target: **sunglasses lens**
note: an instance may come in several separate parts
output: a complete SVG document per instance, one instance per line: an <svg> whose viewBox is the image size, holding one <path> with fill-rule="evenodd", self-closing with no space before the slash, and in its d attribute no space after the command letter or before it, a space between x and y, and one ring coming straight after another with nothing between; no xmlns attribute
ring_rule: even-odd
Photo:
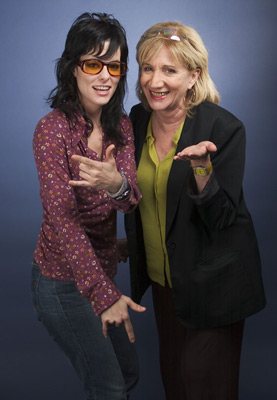
<svg viewBox="0 0 277 400"><path fill-rule="evenodd" d="M164 28L159 28L161 29L156 29L149 32L147 36L154 36L161 35L165 37L169 37L177 33L177 31L176 29Z"/></svg>
<svg viewBox="0 0 277 400"><path fill-rule="evenodd" d="M83 65L83 71L86 73L94 75L94 74L98 74L102 69L103 68L102 63L96 60L87 60L89 61L85 61Z"/></svg>
<svg viewBox="0 0 277 400"><path fill-rule="evenodd" d="M102 71L104 66L106 66L110 75L117 77L122 76L126 73L126 66L124 63L118 62L105 63L97 60L86 60L79 64L84 72L88 74L94 75L98 74Z"/></svg>
<svg viewBox="0 0 277 400"><path fill-rule="evenodd" d="M108 69L109 73L113 76L119 76L124 75L126 71L125 66L125 65L118 62L115 62L108 65Z"/></svg>
<svg viewBox="0 0 277 400"><path fill-rule="evenodd" d="M156 29L152 30L146 34L145 34L141 37L144 39L160 36L170 39L174 41L180 41L184 39L187 39L186 35L180 34L179 34L177 29L171 28L158 28L160 29Z"/></svg>

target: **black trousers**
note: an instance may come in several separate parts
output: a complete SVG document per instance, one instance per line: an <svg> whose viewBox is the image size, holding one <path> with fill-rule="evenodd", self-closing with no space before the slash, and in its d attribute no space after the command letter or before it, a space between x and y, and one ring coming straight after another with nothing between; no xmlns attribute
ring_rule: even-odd
<svg viewBox="0 0 277 400"><path fill-rule="evenodd" d="M218 328L197 330L188 328L181 325L175 316L172 295L172 289L165 287L153 282L152 287L153 302L159 336L160 360L161 375L166 395L166 400L238 400L238 395L240 358L244 324L244 320L230 325Z"/></svg>

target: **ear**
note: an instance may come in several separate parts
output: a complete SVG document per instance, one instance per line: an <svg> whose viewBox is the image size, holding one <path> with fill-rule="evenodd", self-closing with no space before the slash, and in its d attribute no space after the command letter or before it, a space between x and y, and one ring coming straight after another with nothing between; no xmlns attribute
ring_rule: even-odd
<svg viewBox="0 0 277 400"><path fill-rule="evenodd" d="M77 68L79 67L74 67L74 69L72 71L73 74L76 79L77 73Z"/></svg>
<svg viewBox="0 0 277 400"><path fill-rule="evenodd" d="M201 71L201 69L199 68L195 69L191 74L191 79L189 87L190 90L194 85L195 83L198 79L200 75Z"/></svg>

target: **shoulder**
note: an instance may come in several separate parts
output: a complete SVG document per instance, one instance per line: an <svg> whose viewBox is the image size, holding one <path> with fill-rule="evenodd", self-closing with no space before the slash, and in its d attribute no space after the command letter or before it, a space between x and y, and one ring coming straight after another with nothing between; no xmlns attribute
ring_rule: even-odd
<svg viewBox="0 0 277 400"><path fill-rule="evenodd" d="M120 128L123 133L129 130L130 129L132 129L132 126L130 118L127 116L129 115L123 114L120 121Z"/></svg>
<svg viewBox="0 0 277 400"><path fill-rule="evenodd" d="M128 144L131 142L133 142L133 129L131 121L129 117L125 114L123 114L121 119L120 122L120 130L122 134L124 142L127 144Z"/></svg>
<svg viewBox="0 0 277 400"><path fill-rule="evenodd" d="M138 104L132 107L130 114L130 119L131 117L132 122L136 121L137 119L146 118L150 116L151 114L151 112L147 111L142 105L141 103Z"/></svg>
<svg viewBox="0 0 277 400"><path fill-rule="evenodd" d="M191 139L193 143L198 143L202 141L211 141L219 147L222 145L228 144L234 137L238 141L245 141L245 131L244 126L241 121L230 112L223 108L211 102L206 101L195 107L192 117L186 119L184 130L185 134Z"/></svg>
<svg viewBox="0 0 277 400"><path fill-rule="evenodd" d="M216 104L212 103L208 101L205 101L195 108L195 113L192 117L198 120L204 121L210 125L212 125L218 129L221 130L230 125L243 126L243 123L235 116L231 112L220 106Z"/></svg>
<svg viewBox="0 0 277 400"><path fill-rule="evenodd" d="M64 150L65 143L69 143L71 139L70 127L64 113L57 109L55 109L40 119L37 125L34 133L33 142L33 147L35 151L39 149L44 149L48 151L53 151L53 149L60 148Z"/></svg>
<svg viewBox="0 0 277 400"><path fill-rule="evenodd" d="M57 109L55 109L40 119L38 123L37 124L35 133L41 133L39 134L46 133L52 134L55 132L59 132L63 131L68 130L69 126L68 122L63 112Z"/></svg>
<svg viewBox="0 0 277 400"><path fill-rule="evenodd" d="M151 112L147 111L142 105L143 104L138 104L134 106L133 106L130 113L130 117L133 125L134 133L135 137L140 136L143 131L143 136L145 136L147 127L148 124L151 116Z"/></svg>
<svg viewBox="0 0 277 400"><path fill-rule="evenodd" d="M57 109L55 109L53 110L41 118L38 123L37 126L46 125L51 125L56 126L57 123L64 124L62 123L67 123L68 126L68 123L65 115L61 110Z"/></svg>
<svg viewBox="0 0 277 400"><path fill-rule="evenodd" d="M198 141L209 140L216 144L219 153L222 147L230 149L234 146L240 146L242 149L245 148L246 137L245 128L241 121L229 111L215 104L208 102L204 102L198 106L192 120L193 131L194 131Z"/></svg>
<svg viewBox="0 0 277 400"><path fill-rule="evenodd" d="M232 113L220 106L210 102L206 101L195 107L193 117L191 118L190 125L195 133L197 131L201 139L214 141L228 141L228 138L230 138L237 134L242 137L245 135L245 131L243 123L236 117Z"/></svg>

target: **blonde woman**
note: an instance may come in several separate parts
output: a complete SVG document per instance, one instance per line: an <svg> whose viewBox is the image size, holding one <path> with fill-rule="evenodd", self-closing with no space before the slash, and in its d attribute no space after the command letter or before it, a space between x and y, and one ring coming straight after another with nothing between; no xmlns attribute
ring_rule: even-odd
<svg viewBox="0 0 277 400"><path fill-rule="evenodd" d="M135 213L125 217L128 240L132 281L133 299L139 302L148 285L152 285L154 307L159 335L161 373L167 400L236 400L238 396L238 385L240 354L245 318L261 310L265 305L259 252L253 225L243 197L242 184L245 156L245 132L243 124L229 112L218 106L219 95L208 73L208 54L201 38L194 29L174 22L155 24L143 34L137 46L137 60L139 65L138 96L142 103L132 108L130 116L134 126L138 183L143 198Z"/></svg>

